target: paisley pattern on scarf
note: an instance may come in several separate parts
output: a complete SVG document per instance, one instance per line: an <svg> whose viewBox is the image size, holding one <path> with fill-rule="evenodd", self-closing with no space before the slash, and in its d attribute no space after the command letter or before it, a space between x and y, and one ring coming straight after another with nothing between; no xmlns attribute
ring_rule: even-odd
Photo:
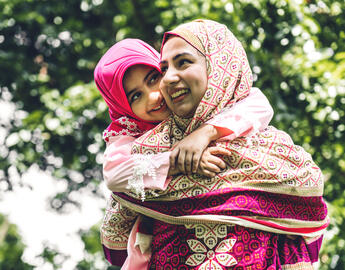
<svg viewBox="0 0 345 270"><path fill-rule="evenodd" d="M137 217L137 213L132 210L122 206L119 204L111 197L108 201L108 205L106 209L105 215L100 229L101 235L100 237L102 244L111 249L118 250L126 250L129 234L134 224Z"/></svg>
<svg viewBox="0 0 345 270"><path fill-rule="evenodd" d="M166 216L170 216L177 217L181 216L212 215L237 216L253 217L255 216L270 219L294 219L295 222L302 221L313 221L322 223L327 216L326 210L326 205L320 196L306 196L308 197L295 196L236 188L227 188L225 189L212 191L207 193L188 198L180 199L177 204L176 201L148 201L142 202L120 193L114 193L113 195L116 200L124 199L129 203L144 207L153 211L161 213ZM305 208L305 205L310 205L312 208ZM214 217L215 222L218 217Z"/></svg>
<svg viewBox="0 0 345 270"><path fill-rule="evenodd" d="M289 135L282 131L278 130L273 127L269 128L250 137L244 137L236 139L230 142L217 142L217 145L224 147L231 152L231 155L223 158L227 165L227 169L212 179L195 174L187 176L183 175L174 177L165 191L159 191L159 200L174 200L204 194L213 190L223 189L229 187L238 187L266 191L274 193L295 195L300 196L307 194L311 196L321 196L323 192L323 176L321 170L312 159L311 155L301 147L293 143ZM147 200L151 196L146 196ZM154 196L151 199L158 197Z"/></svg>

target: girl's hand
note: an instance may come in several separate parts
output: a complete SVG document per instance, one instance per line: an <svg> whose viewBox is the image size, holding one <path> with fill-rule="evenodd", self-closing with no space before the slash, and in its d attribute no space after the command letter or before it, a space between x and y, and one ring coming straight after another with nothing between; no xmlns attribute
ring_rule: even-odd
<svg viewBox="0 0 345 270"><path fill-rule="evenodd" d="M197 168L197 173L204 176L212 178L216 176L217 173L226 168L225 162L219 157L215 155L221 155L230 156L231 152L224 148L217 146L212 146L214 147L209 147L203 152L198 169Z"/></svg>
<svg viewBox="0 0 345 270"><path fill-rule="evenodd" d="M170 168L174 169L176 168L183 174L187 174L196 173L198 168L201 157L204 151L210 143L214 138L214 134L218 131L211 125L204 125L190 134L172 147L172 151L170 155Z"/></svg>

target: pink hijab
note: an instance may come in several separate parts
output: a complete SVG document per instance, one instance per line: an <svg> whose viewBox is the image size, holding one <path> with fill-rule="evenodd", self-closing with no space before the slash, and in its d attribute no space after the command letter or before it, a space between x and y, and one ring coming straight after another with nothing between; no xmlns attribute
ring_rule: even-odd
<svg viewBox="0 0 345 270"><path fill-rule="evenodd" d="M138 39L124 39L111 47L103 56L99 61L94 71L94 79L98 89L103 97L109 108L109 114L112 122L104 132L103 138L108 141L108 137L120 135L139 136L146 131L154 127L158 122L145 121L136 116L133 112L127 100L122 81L125 73L128 68L134 65L141 64L153 67L160 71L159 65L160 55L155 49L148 44Z"/></svg>

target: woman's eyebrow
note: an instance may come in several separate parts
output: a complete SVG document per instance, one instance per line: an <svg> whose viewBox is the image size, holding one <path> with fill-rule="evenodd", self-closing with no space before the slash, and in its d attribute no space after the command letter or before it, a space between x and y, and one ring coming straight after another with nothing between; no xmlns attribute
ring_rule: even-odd
<svg viewBox="0 0 345 270"><path fill-rule="evenodd" d="M173 57L173 61L174 61L178 58L184 56L194 56L190 53L186 52L182 53L180 53L176 55ZM165 60L162 61L160 61L160 65L165 64L168 62Z"/></svg>

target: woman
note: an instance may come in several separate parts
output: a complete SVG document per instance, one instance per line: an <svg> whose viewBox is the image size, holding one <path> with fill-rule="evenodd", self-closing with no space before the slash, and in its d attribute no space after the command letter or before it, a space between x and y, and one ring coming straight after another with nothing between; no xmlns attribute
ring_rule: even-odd
<svg viewBox="0 0 345 270"><path fill-rule="evenodd" d="M263 132L259 132L248 138L240 138L230 141L216 142L233 153L228 157L224 157L228 168L213 178L202 177L196 174L174 176L164 191L157 191L155 195L147 194L145 202L141 202L135 194L130 192L126 194L115 193L113 197L128 208L154 218L152 256L149 267L153 269L240 269L248 268L255 269L312 269L312 264L317 260L323 231L328 225L327 208L322 198L323 180L321 172L303 148L294 145L288 134L270 127ZM136 140L131 152L143 154L163 152L195 130L205 121L215 116L220 112L236 106L239 100L245 100L252 89L251 72L246 55L240 43L225 26L211 21L198 20L181 26L165 35L162 48L161 68L163 73L161 84L162 91L168 105L173 112L173 116ZM197 87L204 87L200 94Z"/></svg>
<svg viewBox="0 0 345 270"><path fill-rule="evenodd" d="M130 153L132 144L135 138L152 128L170 115L158 87L161 77L159 67L159 55L151 46L137 39L126 39L112 46L100 60L95 69L95 82L109 108L109 112L112 122L104 133L104 137L107 143L104 165L104 177L109 188L113 191L123 192L130 191L142 196L144 189L157 190L164 190L168 183L169 158L175 161L174 155L169 152L159 153L149 158L145 155L132 157ZM267 100L259 90L255 89L249 98L232 109L224 112L222 121L214 119L180 142L180 146L175 146L174 150L179 154L176 159L180 161L181 152L186 153L195 143L202 153L202 157L198 172L211 178L224 167L223 161L214 155L219 154L228 154L224 148L211 147L204 151L198 141L212 140L212 135L208 139L204 130L221 129L217 136L229 134L228 138L234 138L266 126L272 117L272 110ZM126 249L130 231L136 232L140 223L135 212L122 206L114 201L110 201L102 228L102 241L107 259L114 265L122 265L127 255ZM128 251L132 253L137 251L133 248ZM203 136L196 135L202 131ZM188 160L187 156L181 160ZM186 170L192 170L191 166ZM210 143L206 141L205 146ZM132 233L134 238L136 233ZM126 264L130 264L127 259Z"/></svg>

